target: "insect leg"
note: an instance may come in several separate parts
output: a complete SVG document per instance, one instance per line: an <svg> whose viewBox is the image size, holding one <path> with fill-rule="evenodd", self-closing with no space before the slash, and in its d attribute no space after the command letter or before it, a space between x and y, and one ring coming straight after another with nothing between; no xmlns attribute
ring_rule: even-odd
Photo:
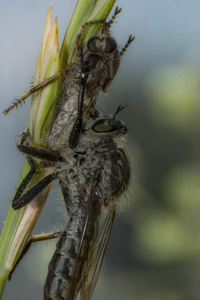
<svg viewBox="0 0 200 300"><path fill-rule="evenodd" d="M71 131L69 137L69 145L71 149L75 148L76 145L81 131L82 129L82 125L83 107L84 97L85 91L85 87L87 78L85 73L86 73L85 69L86 69L85 63L83 57L83 51L82 47L80 47L78 48L81 64L81 74L80 89L78 101L78 111L77 118Z"/></svg>
<svg viewBox="0 0 200 300"><path fill-rule="evenodd" d="M90 20L92 21L88 21L83 24L76 38L73 46L68 59L68 63L71 63L75 53L77 49L77 45L79 45L80 41L84 31L88 26L93 25L98 23L103 24L105 24L105 21L103 20Z"/></svg>
<svg viewBox="0 0 200 300"><path fill-rule="evenodd" d="M25 246L21 255L15 265L12 271L9 275L9 277L8 279L10 280L12 275L16 268L19 263L23 257L27 252L32 244L33 243L46 240L52 239L60 237L63 232L62 231L58 231L58 232L43 234L36 235L32 235L31 237Z"/></svg>
<svg viewBox="0 0 200 300"><path fill-rule="evenodd" d="M90 119L95 120L100 117L100 113L94 108L91 107L89 112L88 113L88 117L86 118Z"/></svg>
<svg viewBox="0 0 200 300"><path fill-rule="evenodd" d="M33 157L40 158L38 159L54 162L63 160L62 156L49 150L43 149L42 148L23 145L28 135L28 129L21 134L21 135L17 144L18 149L27 155L27 160L30 167L30 170L17 189L12 204L13 209L18 209L26 205L27 204L49 184L52 180L57 178L57 173L53 173L45 177L33 186L24 194L23 193L36 172L35 164L33 159L31 158Z"/></svg>
<svg viewBox="0 0 200 300"><path fill-rule="evenodd" d="M29 164L30 168L30 170L17 189L17 190L14 197L13 201L17 201L21 196L21 195L25 189L32 178L36 171L35 164L33 160L31 159L33 158L27 157L27 160Z"/></svg>
<svg viewBox="0 0 200 300"><path fill-rule="evenodd" d="M136 37L134 37L131 35L130 35L127 42L123 48L122 49L120 53L120 57L123 55L131 43L132 43L135 38Z"/></svg>
<svg viewBox="0 0 200 300"><path fill-rule="evenodd" d="M9 112L11 110L15 107L16 107L20 104L25 101L25 99L29 97L32 94L48 85L50 83L57 79L59 76L64 75L66 76L67 72L68 74L68 69L65 69L60 71L54 75L48 78L39 84L30 89L30 91L26 93L20 98L13 102L13 104L8 107L8 108L3 111L4 115L6 116Z"/></svg>
<svg viewBox="0 0 200 300"><path fill-rule="evenodd" d="M43 191L46 186L50 184L53 180L58 178L58 173L54 172L56 173L52 173L46 176L39 181L29 189L22 195L22 194L25 189L27 185L28 184L25 185L23 180L17 191L12 202L12 208L15 210L17 210L23 207L29 203L32 200L42 191ZM27 183L27 179L25 176L25 183Z"/></svg>
<svg viewBox="0 0 200 300"><path fill-rule="evenodd" d="M114 13L111 19L106 23L106 27L107 29L110 28L114 21L116 17L122 10L122 9L117 6L115 9Z"/></svg>
<svg viewBox="0 0 200 300"><path fill-rule="evenodd" d="M77 34L76 43L79 44L80 40L81 37L83 33L86 28L87 27L91 25L97 24L98 23L102 23L102 24L106 22L103 20L93 20L85 22L81 28L81 29L78 35Z"/></svg>
<svg viewBox="0 0 200 300"><path fill-rule="evenodd" d="M27 244L26 246L27 248L28 244L32 244L33 243L47 240L56 238L60 236L63 232L64 231L57 231L59 232L44 233L36 235L32 235Z"/></svg>
<svg viewBox="0 0 200 300"><path fill-rule="evenodd" d="M63 161L63 157L59 154L54 151L49 150L38 147L31 146L27 145L24 145L24 143L29 134L28 131L28 129L26 129L21 135L17 143L17 148L22 152L28 156L34 157L45 161L55 162L58 161Z"/></svg>

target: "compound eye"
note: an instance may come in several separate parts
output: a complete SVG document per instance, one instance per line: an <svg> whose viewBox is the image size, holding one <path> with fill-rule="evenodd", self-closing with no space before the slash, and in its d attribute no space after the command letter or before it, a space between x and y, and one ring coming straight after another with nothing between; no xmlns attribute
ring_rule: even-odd
<svg viewBox="0 0 200 300"><path fill-rule="evenodd" d="M98 39L97 37L92 37L88 42L87 46L90 51L92 52L96 52L97 51L96 42Z"/></svg>
<svg viewBox="0 0 200 300"><path fill-rule="evenodd" d="M113 38L109 37L107 38L106 39L106 45L104 51L106 53L110 53L115 51L117 47L117 43L116 42Z"/></svg>
<svg viewBox="0 0 200 300"><path fill-rule="evenodd" d="M112 119L107 118L103 118L98 120L93 124L92 129L92 131L95 133L100 133L98 134L106 133L110 133L115 132L121 129L124 125L119 122L119 121Z"/></svg>

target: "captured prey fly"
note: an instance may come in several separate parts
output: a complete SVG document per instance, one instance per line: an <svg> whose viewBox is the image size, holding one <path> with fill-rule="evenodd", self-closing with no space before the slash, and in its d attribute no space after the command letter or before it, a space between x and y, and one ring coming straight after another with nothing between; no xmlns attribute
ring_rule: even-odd
<svg viewBox="0 0 200 300"><path fill-rule="evenodd" d="M68 223L61 235L56 246L56 250L50 262L48 269L48 273L44 288L44 300L74 300L80 291L81 300L90 300L96 283L111 230L117 205L122 194L128 187L130 175L130 164L126 151L118 147L115 138L123 137L127 131L126 125L121 121L115 119L117 113L112 117L100 117L95 120L91 128L83 131L79 138L79 142L74 149L67 148L58 155L56 151L32 147L24 144L25 140L28 135L27 131L23 133L18 143L18 148L24 153L29 155L28 159L31 169L27 177L27 182L35 172L32 157L39 158L41 150L41 159L45 164L49 163L55 166L54 171L42 179L23 194L24 186L19 187L12 204L14 209L19 209L28 203L50 183L53 179L58 179L61 187L68 217Z"/></svg>
<svg viewBox="0 0 200 300"><path fill-rule="evenodd" d="M86 126L87 122L93 115L96 100L100 90L106 92L115 76L119 66L121 57L134 39L131 34L127 42L121 50L119 51L115 40L110 35L110 28L115 18L121 11L117 6L113 16L108 22L96 20L87 22L82 26L81 30L76 39L74 46L74 52L78 47L79 56L69 68L61 71L33 88L21 98L15 102L8 109L4 110L5 116L12 109L23 102L28 96L42 88L61 75L65 76L64 80L58 93L54 100L46 117L42 125L41 134L41 145L46 148L61 151L63 146L73 148L78 141L79 135L82 129ZM80 46L79 45L86 28L100 22L102 27L98 36L90 38L87 43ZM72 50L71 56L75 55Z"/></svg>

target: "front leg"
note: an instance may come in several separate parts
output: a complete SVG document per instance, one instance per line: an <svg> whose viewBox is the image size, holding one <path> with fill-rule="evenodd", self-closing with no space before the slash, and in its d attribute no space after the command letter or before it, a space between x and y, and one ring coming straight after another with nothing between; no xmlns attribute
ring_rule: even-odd
<svg viewBox="0 0 200 300"><path fill-rule="evenodd" d="M76 147L82 128L83 107L85 92L85 87L87 79L86 72L86 67L85 62L83 58L83 48L81 47L78 48L81 66L80 79L80 89L78 101L78 106L77 117L73 127L70 133L69 138L69 146L72 150L73 149Z"/></svg>
<svg viewBox="0 0 200 300"><path fill-rule="evenodd" d="M17 146L20 151L27 155L27 159L30 169L28 173L19 186L15 194L14 198L12 202L12 208L16 210L21 208L28 204L32 200L42 191L43 191L46 186L52 182L52 180L57 179L59 172L54 172L44 177L36 183L25 192L26 188L33 177L36 173L36 169L34 161L32 158L33 157L40 159L44 161L48 161L52 162L63 161L63 157L55 152L41 148L25 145L24 144L29 133L27 128L21 135L18 141Z"/></svg>
<svg viewBox="0 0 200 300"><path fill-rule="evenodd" d="M30 156L44 161L53 162L63 161L64 159L61 155L54 151L34 146L24 145L25 141L29 135L28 127L21 135L17 143L17 148L22 152L28 156Z"/></svg>

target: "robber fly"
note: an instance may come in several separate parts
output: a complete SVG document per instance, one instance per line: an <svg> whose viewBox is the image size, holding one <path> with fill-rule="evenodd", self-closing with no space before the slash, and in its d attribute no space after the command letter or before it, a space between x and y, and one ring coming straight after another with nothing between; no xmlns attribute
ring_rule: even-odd
<svg viewBox="0 0 200 300"><path fill-rule="evenodd" d="M44 288L44 300L51 299L70 300L75 299L78 293L81 292L81 299L88 300L91 298L97 279L111 230L117 204L122 193L126 190L129 183L130 173L130 164L126 151L118 147L114 139L125 135L127 131L126 125L121 121L115 119L116 114L112 117L98 117L90 129L85 131L80 135L79 142L74 149L66 148L60 156L52 150L46 150L26 145L24 143L28 133L24 132L21 137L18 144L19 149L24 153L30 155L30 152L38 158L41 150L41 159L55 165L55 170L50 174L43 178L27 191L23 195L23 188L19 187L18 192L15 197L12 204L14 209L19 209L29 202L49 184L52 180L59 179L68 216L68 222L66 228L62 233L56 247L56 250L50 262L48 269L49 269ZM28 160L31 167L31 172L34 173L34 164L32 158L29 156Z"/></svg>
<svg viewBox="0 0 200 300"><path fill-rule="evenodd" d="M121 57L134 38L131 35L120 53L114 39L110 37L109 28L115 17L120 11L117 7L114 16L108 23L104 22L99 35L90 39L86 46L78 46L79 58L68 70L60 71L59 75L64 74L65 78L58 94L54 100L50 109L51 118L46 118L43 124L41 136L46 138L40 142L46 148L40 148L23 144L28 136L28 131L23 133L17 148L27 155L27 159L31 169L17 190L12 205L15 210L25 206L39 194L53 179L59 179L69 218L68 224L61 236L55 253L49 265L49 270L44 290L44 299L75 299L77 293L81 291L82 299L90 299L95 285L111 229L118 198L126 189L129 181L130 172L129 161L125 151L117 147L113 139L126 133L126 127L122 122L115 119L116 116L108 118L97 118L90 130L85 130L88 119L96 119L95 102L100 90L107 91L118 69ZM48 170L46 175L27 191L25 189L36 173L34 158L41 160L40 166ZM28 94L35 92L58 77L54 75L53 77L33 88ZM78 45L84 28L99 21L92 21L85 24L76 40L76 46ZM26 95L3 112L6 114L25 99Z"/></svg>

